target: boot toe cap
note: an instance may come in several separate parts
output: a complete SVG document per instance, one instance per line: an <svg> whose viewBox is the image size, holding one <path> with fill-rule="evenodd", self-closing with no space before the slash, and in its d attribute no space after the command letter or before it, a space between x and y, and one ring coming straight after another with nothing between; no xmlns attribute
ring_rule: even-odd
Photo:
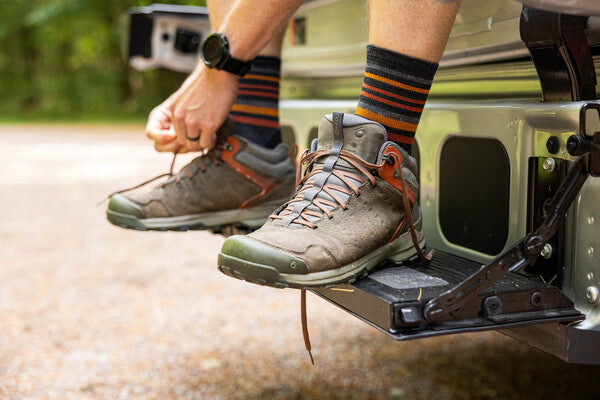
<svg viewBox="0 0 600 400"><path fill-rule="evenodd" d="M228 238L224 243L221 251L219 255L219 265L225 265L239 271L241 269L248 270L262 270L266 274L278 273L289 274L306 274L310 272L304 260L297 256L287 252L284 250L269 246L247 236L235 235Z"/></svg>
<svg viewBox="0 0 600 400"><path fill-rule="evenodd" d="M138 218L145 218L146 214L142 208L137 204L123 195L121 194L116 194L110 197L108 207L108 211L114 213L124 214Z"/></svg>

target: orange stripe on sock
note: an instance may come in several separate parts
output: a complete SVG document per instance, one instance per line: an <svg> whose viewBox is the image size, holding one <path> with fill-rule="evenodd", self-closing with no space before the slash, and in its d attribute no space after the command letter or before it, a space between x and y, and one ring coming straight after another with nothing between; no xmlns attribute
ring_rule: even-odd
<svg viewBox="0 0 600 400"><path fill-rule="evenodd" d="M261 115L273 117L279 117L278 108L273 108L254 106L239 104L234 104L231 110L241 112Z"/></svg>
<svg viewBox="0 0 600 400"><path fill-rule="evenodd" d="M275 98L275 99L279 98L279 94L277 93L268 93L260 91L244 90L239 90L238 93L240 95L248 95L252 96L261 97Z"/></svg>
<svg viewBox="0 0 600 400"><path fill-rule="evenodd" d="M361 96L364 96L385 104L395 107L410 111L417 112L422 112L422 108L414 107L403 104L389 100L383 98L364 91L365 90L361 91Z"/></svg>
<svg viewBox="0 0 600 400"><path fill-rule="evenodd" d="M397 129L401 129L406 131L415 132L418 125L397 120L387 117L378 114L360 107L357 107L356 112L357 115L362 116L373 121L378 122L386 126L392 127Z"/></svg>
<svg viewBox="0 0 600 400"><path fill-rule="evenodd" d="M280 78L273 77L269 76L260 75L252 74L247 74L242 78L246 79L259 80L274 82L278 83L280 82Z"/></svg>
<svg viewBox="0 0 600 400"><path fill-rule="evenodd" d="M415 141L413 137L405 136L398 134L388 132L388 140L405 144L411 144Z"/></svg>
<svg viewBox="0 0 600 400"><path fill-rule="evenodd" d="M258 89L277 93L279 92L279 88L270 86L254 84L250 84L240 83L238 88L254 89Z"/></svg>
<svg viewBox="0 0 600 400"><path fill-rule="evenodd" d="M232 118L235 122L264 127L272 128L276 128L276 129L280 128L279 122L275 121L267 120L262 119L236 115L232 115Z"/></svg>
<svg viewBox="0 0 600 400"><path fill-rule="evenodd" d="M418 104L423 105L427 102L426 101L413 99L403 96L398 95L394 93L378 88L372 86L365 83L363 83L363 87L368 89L390 97L393 97L397 99Z"/></svg>
<svg viewBox="0 0 600 400"><path fill-rule="evenodd" d="M365 76L388 84L397 87L415 92L424 94L428 94L430 90L415 87L398 82L387 78L376 75L371 73L365 72Z"/></svg>

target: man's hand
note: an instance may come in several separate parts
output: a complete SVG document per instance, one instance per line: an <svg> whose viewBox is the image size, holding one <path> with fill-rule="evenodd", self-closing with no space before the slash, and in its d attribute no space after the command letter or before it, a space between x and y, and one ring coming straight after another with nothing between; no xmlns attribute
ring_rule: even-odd
<svg viewBox="0 0 600 400"><path fill-rule="evenodd" d="M170 99L166 99L168 100L151 110L145 130L147 137L154 141L154 147L156 151L161 152L184 153L190 150L185 147L183 147L176 141L176 135L173 129L170 107Z"/></svg>
<svg viewBox="0 0 600 400"><path fill-rule="evenodd" d="M239 77L230 73L207 68L202 62L177 92L158 108L165 106L170 113L158 112L150 114L148 136L154 140L158 151L177 151L175 143L179 146L178 151L197 151L207 148L213 148L216 143L216 132L225 120L236 99ZM260 7L256 7L256 2L251 0L239 0L217 30L229 39L231 55L240 60L250 60L256 57L278 30L283 29L295 11L305 0L263 0ZM176 140L168 141L173 138L164 131L168 123L176 136Z"/></svg>
<svg viewBox="0 0 600 400"><path fill-rule="evenodd" d="M183 149L194 151L213 148L216 143L216 132L224 122L235 101L237 94L239 77L224 71L209 69L203 65L199 65L195 72L186 80L182 86L169 100L168 110L162 116L163 120L169 120L176 136L176 143ZM171 142L160 148L170 148L175 145Z"/></svg>

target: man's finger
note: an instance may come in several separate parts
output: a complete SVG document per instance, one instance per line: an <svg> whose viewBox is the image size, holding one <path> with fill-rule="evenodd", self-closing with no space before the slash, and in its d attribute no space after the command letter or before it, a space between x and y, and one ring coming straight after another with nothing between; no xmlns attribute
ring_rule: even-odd
<svg viewBox="0 0 600 400"><path fill-rule="evenodd" d="M190 151L190 149L186 147L181 147L177 141L170 142L172 143L162 145L160 144L155 143L154 147L157 152L167 152L181 154L186 153Z"/></svg>
<svg viewBox="0 0 600 400"><path fill-rule="evenodd" d="M216 133L211 134L205 133L203 130L200 140L200 148L202 148L211 149L215 147L216 143L217 137Z"/></svg>
<svg viewBox="0 0 600 400"><path fill-rule="evenodd" d="M165 145L175 141L177 137L172 130L168 129L158 130L154 129L154 130L151 129L146 132L148 138L154 140L157 144L161 145Z"/></svg>
<svg viewBox="0 0 600 400"><path fill-rule="evenodd" d="M199 139L200 139L200 136L196 136L196 138L192 138L189 136L187 137L186 148L187 146L190 150L191 151L198 151L202 150ZM196 139L197 140L192 140L192 139ZM199 132L198 134L195 135L199 135Z"/></svg>
<svg viewBox="0 0 600 400"><path fill-rule="evenodd" d="M188 148L192 151L201 151L200 142L201 131L200 124L197 123L195 118L189 113L186 122L186 137L187 141L186 144Z"/></svg>
<svg viewBox="0 0 600 400"><path fill-rule="evenodd" d="M178 143L182 146L186 146L187 142L186 133L185 112L177 110L173 112L173 121L172 128L176 134Z"/></svg>

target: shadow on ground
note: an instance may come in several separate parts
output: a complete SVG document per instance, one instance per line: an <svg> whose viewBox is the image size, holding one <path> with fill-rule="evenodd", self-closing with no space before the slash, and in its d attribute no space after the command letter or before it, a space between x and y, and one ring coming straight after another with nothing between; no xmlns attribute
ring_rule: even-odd
<svg viewBox="0 0 600 400"><path fill-rule="evenodd" d="M361 332L362 338L339 335L341 340L355 345L344 353L333 354L334 348L323 349L318 353L326 353L326 359L316 358L317 364L314 368L305 360L299 365L294 362L294 369L280 368L273 378L273 371L267 372L263 368L270 368L269 364L247 358L240 359L238 364L196 379L191 375L182 376L178 383L192 392L202 393L207 382L227 389L228 398L249 399L538 399L585 399L600 398L600 389L596 380L600 371L598 366L572 365L496 333L472 334L421 340L410 343L397 343L374 332Z"/></svg>

